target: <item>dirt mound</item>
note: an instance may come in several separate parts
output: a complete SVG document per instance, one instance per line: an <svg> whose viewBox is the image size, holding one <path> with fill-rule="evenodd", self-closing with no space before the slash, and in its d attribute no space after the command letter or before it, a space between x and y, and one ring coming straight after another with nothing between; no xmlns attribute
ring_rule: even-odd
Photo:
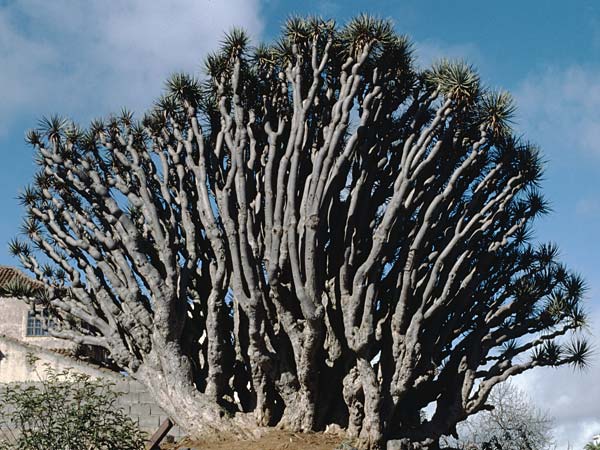
<svg viewBox="0 0 600 450"><path fill-rule="evenodd" d="M348 444L348 441L342 436L330 433L294 433L278 430L274 430L255 440L243 440L221 439L217 438L197 441L184 440L176 444L165 445L161 445L161 449L178 450L190 449L193 450L297 450L333 450L337 448L345 450L349 450L355 448Z"/></svg>

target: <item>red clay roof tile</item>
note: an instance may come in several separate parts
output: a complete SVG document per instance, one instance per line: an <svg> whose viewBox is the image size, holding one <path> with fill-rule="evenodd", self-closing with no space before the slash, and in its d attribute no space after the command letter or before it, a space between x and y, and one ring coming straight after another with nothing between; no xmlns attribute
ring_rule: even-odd
<svg viewBox="0 0 600 450"><path fill-rule="evenodd" d="M0 266L0 289L8 286L14 282L18 282L30 284L31 287L38 287L42 284L33 279L25 274L20 270L16 268L7 266Z"/></svg>

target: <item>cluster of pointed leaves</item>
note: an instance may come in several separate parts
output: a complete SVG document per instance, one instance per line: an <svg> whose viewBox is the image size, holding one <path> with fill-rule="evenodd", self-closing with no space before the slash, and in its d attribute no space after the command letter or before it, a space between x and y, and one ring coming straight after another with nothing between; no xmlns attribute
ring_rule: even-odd
<svg viewBox="0 0 600 450"><path fill-rule="evenodd" d="M448 406L447 390L467 388L457 420L482 408L493 384L536 366L585 365L590 351L585 340L564 341L563 336L585 326L583 280L563 267L553 245L532 245L530 223L549 208L536 187L542 175L539 151L531 144L513 136L510 125L515 108L509 93L485 90L471 65L443 60L423 72L414 68L410 40L395 33L391 23L363 15L341 28L320 18L290 18L277 42L252 48L245 32L234 29L223 41L220 50L206 58L206 76L200 80L181 73L171 77L154 110L138 121L129 112L94 122L86 130L58 117L43 120L26 138L37 151L40 173L20 197L29 214L22 230L32 244L14 240L10 250L44 282L59 287L68 286L79 311L66 301L48 300L75 317L71 328L93 316L99 318L76 331L113 350L121 365L134 369L143 359L167 293L177 298L181 322L172 326L202 334L206 316L206 294L219 290L228 337L221 343L235 353L240 340L235 330L236 303L224 300L228 291L244 305L263 308L268 319L282 309L295 321L321 321L326 332L315 331L322 346L316 371L325 374L338 357L350 368L356 360L381 356L372 368L380 378L383 402L392 408L401 386L411 386L417 411L433 401ZM419 358L399 352L399 337L416 330ZM261 325L269 336L294 330L276 325L284 316ZM284 293L286 304L276 304L272 291ZM252 295L265 295L257 304L240 300ZM41 265L34 255L41 250L50 265ZM312 235L311 214L316 214L318 225ZM283 230L297 243L279 239ZM397 375L408 366L409 380ZM223 256L225 276L217 275ZM210 207L198 208L205 195ZM242 357L249 373L256 369ZM285 220L272 211L280 207ZM208 354L204 340L199 353Z"/></svg>

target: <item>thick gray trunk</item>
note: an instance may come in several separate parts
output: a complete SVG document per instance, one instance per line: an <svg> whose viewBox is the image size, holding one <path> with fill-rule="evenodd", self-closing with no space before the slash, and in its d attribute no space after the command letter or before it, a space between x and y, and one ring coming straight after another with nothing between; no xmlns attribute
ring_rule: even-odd
<svg viewBox="0 0 600 450"><path fill-rule="evenodd" d="M257 423L253 413L239 413L234 416L216 403L211 395L207 395L200 392L195 388L192 377L191 367L187 358L171 351L162 351L157 349L150 355L149 362L141 366L134 375L136 379L146 386L157 403L185 432L194 437L201 437L212 434L247 438L260 436L264 430Z"/></svg>
<svg viewBox="0 0 600 450"><path fill-rule="evenodd" d="M163 410L181 427L188 432L200 434L205 431L217 430L225 414L221 407L207 396L197 391L193 383L191 366L187 358L181 355L179 351L167 350L168 344L154 349L145 362L133 376L147 387L150 393Z"/></svg>

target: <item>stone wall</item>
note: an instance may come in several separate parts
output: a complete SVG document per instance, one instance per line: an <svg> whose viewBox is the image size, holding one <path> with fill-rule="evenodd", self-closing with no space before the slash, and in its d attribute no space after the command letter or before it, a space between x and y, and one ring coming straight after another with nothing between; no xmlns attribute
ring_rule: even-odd
<svg viewBox="0 0 600 450"><path fill-rule="evenodd" d="M115 390L121 394L118 401L118 405L137 423L141 430L153 434L158 428L168 417L164 412L154 401L143 385L133 380L121 380L115 385ZM169 434L173 436L177 439L181 438L184 434L176 425Z"/></svg>

